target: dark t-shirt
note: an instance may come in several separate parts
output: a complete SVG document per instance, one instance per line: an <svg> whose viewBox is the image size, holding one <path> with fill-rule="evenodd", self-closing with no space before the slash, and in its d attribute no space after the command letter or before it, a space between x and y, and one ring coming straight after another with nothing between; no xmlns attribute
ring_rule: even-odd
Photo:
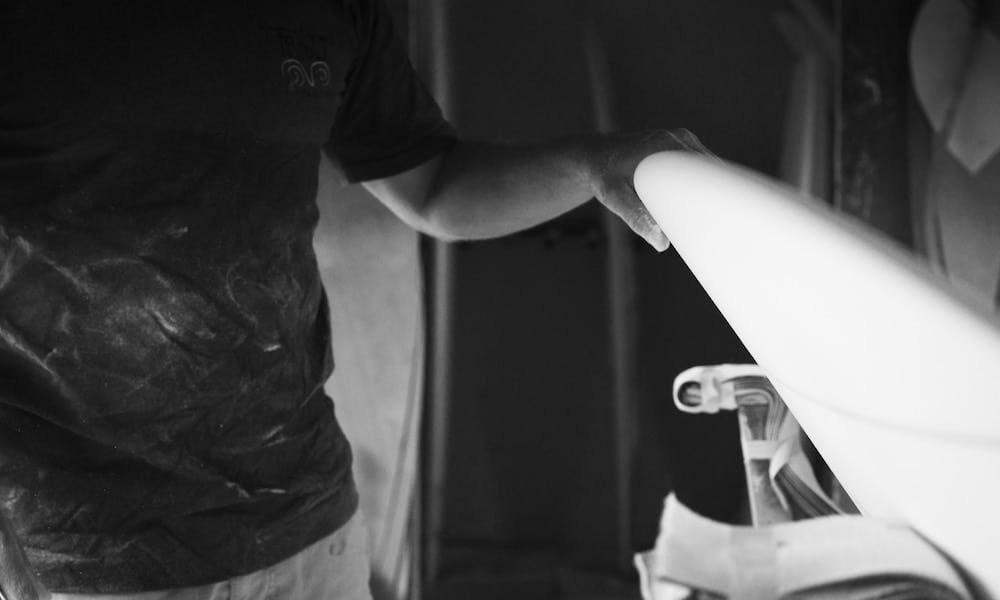
<svg viewBox="0 0 1000 600"><path fill-rule="evenodd" d="M46 585L55 590L109 593L181 587L224 579L278 562L341 526L356 509L350 452L322 386L332 371L327 306L312 248L318 163L324 145L350 180L378 178L411 168L449 147L453 134L412 72L382 4L376 0L317 0L274 2L172 0L168 2L11 0L0 5L0 503Z"/></svg>

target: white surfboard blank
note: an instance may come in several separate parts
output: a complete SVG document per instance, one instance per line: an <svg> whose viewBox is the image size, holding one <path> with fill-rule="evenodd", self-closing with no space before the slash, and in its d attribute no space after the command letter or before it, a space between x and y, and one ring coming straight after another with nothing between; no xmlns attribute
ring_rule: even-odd
<svg viewBox="0 0 1000 600"><path fill-rule="evenodd" d="M995 501L1000 495L1000 398L996 383L1000 367L1000 330L993 318L951 289L913 256L873 231L776 182L743 169L680 153L659 153L641 162L634 183L641 199L772 382L863 513L910 524L959 561L995 595L1000 598L1000 574L995 549L1000 530Z"/></svg>

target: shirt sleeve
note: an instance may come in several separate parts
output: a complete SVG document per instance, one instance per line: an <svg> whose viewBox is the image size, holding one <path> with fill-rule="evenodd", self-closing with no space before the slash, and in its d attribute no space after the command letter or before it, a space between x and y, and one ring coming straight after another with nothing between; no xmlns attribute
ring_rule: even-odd
<svg viewBox="0 0 1000 600"><path fill-rule="evenodd" d="M392 18L382 0L357 0L351 12L357 32L357 55L348 73L343 97L325 150L335 159L347 181L354 182L377 179L397 174L417 166L449 148L455 141L455 132L426 88L416 75L409 61L405 45L395 28Z"/></svg>

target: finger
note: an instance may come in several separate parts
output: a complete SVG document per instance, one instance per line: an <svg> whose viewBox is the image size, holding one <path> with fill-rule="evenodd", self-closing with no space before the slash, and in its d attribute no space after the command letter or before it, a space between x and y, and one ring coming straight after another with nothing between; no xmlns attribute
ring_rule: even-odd
<svg viewBox="0 0 1000 600"><path fill-rule="evenodd" d="M666 235L651 216L647 213L644 213L644 220L647 222L643 225L642 230L647 233L639 234L658 252L662 252L667 250L670 246L670 242ZM637 232L636 229L632 230Z"/></svg>
<svg viewBox="0 0 1000 600"><path fill-rule="evenodd" d="M721 161L718 156L706 147L694 133L687 129L681 128L669 130L655 130L648 132L644 140L650 151L678 149L702 155Z"/></svg>
<svg viewBox="0 0 1000 600"><path fill-rule="evenodd" d="M689 130L681 128L671 132L685 150L710 157L721 162L719 157L705 146L697 136Z"/></svg>
<svg viewBox="0 0 1000 600"><path fill-rule="evenodd" d="M603 197L599 199L605 206L625 222L627 226L659 252L666 250L670 244L668 239L638 197L627 179L622 178L613 185L607 188Z"/></svg>

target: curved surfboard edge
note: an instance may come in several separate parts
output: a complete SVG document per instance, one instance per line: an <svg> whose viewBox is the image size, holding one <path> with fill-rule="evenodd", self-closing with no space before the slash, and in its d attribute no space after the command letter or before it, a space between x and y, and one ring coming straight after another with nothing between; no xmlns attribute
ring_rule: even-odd
<svg viewBox="0 0 1000 600"><path fill-rule="evenodd" d="M663 168L688 177L700 178L737 177L743 185L759 186L774 193L760 198L762 202L786 211L811 213L818 218L827 220L861 243L882 254L884 259L909 272L951 299L959 310L969 311L984 327L993 328L1000 337L1000 323L995 312L985 308L982 299L968 289L956 285L907 248L858 219L844 214L823 201L801 192L782 182L740 165L690 153L669 151L652 154L639 162L634 175L634 187L647 209L659 202L654 199ZM657 221L665 232L684 233L674 229L684 225ZM685 182L678 182L678 186L686 186Z"/></svg>

